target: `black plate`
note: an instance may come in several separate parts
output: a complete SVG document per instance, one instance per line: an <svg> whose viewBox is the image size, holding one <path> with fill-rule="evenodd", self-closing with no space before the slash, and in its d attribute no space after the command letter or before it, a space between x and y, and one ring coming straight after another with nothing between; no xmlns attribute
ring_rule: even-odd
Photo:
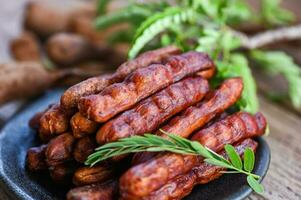
<svg viewBox="0 0 301 200"><path fill-rule="evenodd" d="M13 118L0 132L0 187L4 189L12 199L32 200L41 199L45 200L64 199L66 192L69 188L64 188L57 185L53 184L48 175L36 175L29 172L25 169L25 158L27 149L33 146L39 145L34 133L28 126L28 121L32 115L38 111L43 110L48 104L56 102L59 98L63 90L55 90L47 93L41 98L27 107ZM249 195L252 191L247 185L245 176L237 174L227 174L217 180L205 185L196 187L186 200L203 200L207 199L209 200L242 199ZM270 151L268 145L262 138L258 138L259 146L256 155L257 161L256 159L255 173L261 176L265 175L268 169L270 160Z"/></svg>

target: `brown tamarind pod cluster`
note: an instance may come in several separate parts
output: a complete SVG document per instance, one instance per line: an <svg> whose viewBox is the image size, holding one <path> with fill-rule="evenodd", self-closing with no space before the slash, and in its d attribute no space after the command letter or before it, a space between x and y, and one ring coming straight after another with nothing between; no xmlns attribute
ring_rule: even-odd
<svg viewBox="0 0 301 200"><path fill-rule="evenodd" d="M85 165L86 158L100 145L116 141L123 138L151 133L166 137L160 130L199 142L214 151L224 154L223 147L227 144L234 144L240 155L246 147L256 150L256 142L252 138L263 135L266 125L266 121L262 114L258 113L254 115L244 112L239 112L228 114L227 110L233 106L240 98L243 90L243 81L240 77L226 79L216 88L210 88L208 81L214 74L215 66L213 62L206 54L198 52L181 53L176 47L171 46L143 53L135 59L125 62L112 74L90 78L67 89L58 102L34 116L30 123L32 128L36 129L41 140L45 145L28 149L27 162L28 169L37 173L48 170L51 178L58 183L63 183L75 188L68 191L67 200L90 199L173 199L176 194L180 199L188 195L194 186L198 184L204 184L219 177L223 168L207 165L200 156L179 154L164 152L154 154L144 153L135 154L132 160L131 155L119 156L91 167ZM172 191L167 188L171 186L176 186ZM188 189L182 191L182 185Z"/></svg>

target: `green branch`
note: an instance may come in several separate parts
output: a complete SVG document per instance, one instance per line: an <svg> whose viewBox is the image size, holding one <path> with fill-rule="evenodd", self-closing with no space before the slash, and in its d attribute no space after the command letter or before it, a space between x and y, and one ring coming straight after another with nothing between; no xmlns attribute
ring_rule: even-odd
<svg viewBox="0 0 301 200"><path fill-rule="evenodd" d="M251 179L251 184L249 183L250 187L256 192L261 193L263 192L262 187L258 181L261 178L258 175L251 173L254 167L255 159L254 152L249 148L247 148L244 154L244 166L240 157L232 145L226 145L225 148L230 161L229 161L222 156L207 148L202 145L196 141L191 141L187 139L160 130L164 133L168 135L168 139L156 135L150 134L146 134L143 136L134 136L127 138L120 139L116 142L108 143L102 146L98 147L94 153L89 156L85 164L92 166L100 162L113 157L123 155L130 153L145 152L162 152L166 151L175 153L182 154L198 155L204 157L207 163L225 168L247 175L247 180Z"/></svg>

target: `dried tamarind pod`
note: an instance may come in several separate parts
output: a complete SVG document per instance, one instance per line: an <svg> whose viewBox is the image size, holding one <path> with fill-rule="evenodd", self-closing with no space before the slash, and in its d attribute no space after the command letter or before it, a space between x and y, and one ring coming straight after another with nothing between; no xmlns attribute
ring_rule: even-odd
<svg viewBox="0 0 301 200"><path fill-rule="evenodd" d="M172 179L179 175L189 172L202 157L171 153L161 153L152 159L144 163L139 164L130 168L127 172L123 174L120 180L120 188L121 194L124 199L135 197L141 198L148 195L162 186ZM250 114L242 112L231 115L222 120L215 123L197 133L192 139L198 141L212 150L216 152L221 151L226 144L233 144L244 139L263 135L265 130L266 124L265 118L260 113L253 116Z"/></svg>
<svg viewBox="0 0 301 200"><path fill-rule="evenodd" d="M208 81L200 77L191 77L171 85L159 92L138 103L134 108L124 112L117 117L104 124L98 132L97 135L97 142L101 144L118 140L119 139L135 135L139 135L156 130L164 122L174 115L201 100L209 90L209 86Z"/></svg>
<svg viewBox="0 0 301 200"><path fill-rule="evenodd" d="M85 185L89 185L95 183L100 183L105 181L109 179L113 176L114 176L114 168L100 165L100 166L87 167L83 167L76 170L73 177L73 183L78 186Z"/></svg>
<svg viewBox="0 0 301 200"><path fill-rule="evenodd" d="M70 121L72 132L75 138L82 138L86 136L88 136L96 132L99 126L99 124L93 121L89 120L83 116L78 112L74 115L73 115Z"/></svg>
<svg viewBox="0 0 301 200"><path fill-rule="evenodd" d="M40 45L38 40L35 35L31 32L29 31L25 31L18 37L11 41L10 46L11 55L18 61L40 61L41 59Z"/></svg>
<svg viewBox="0 0 301 200"><path fill-rule="evenodd" d="M48 167L46 161L45 153L47 146L48 145L42 145L38 147L33 147L28 150L27 152L26 161L26 165L30 171L35 171L46 170Z"/></svg>
<svg viewBox="0 0 301 200"><path fill-rule="evenodd" d="M77 105L80 98L86 96L99 93L105 88L110 85L117 82L121 82L127 75L136 70L140 68L146 67L151 64L155 63L159 63L168 56L177 54L181 51L177 47L171 46L166 47L155 50L146 52L140 55L136 58L128 61L119 66L117 70L114 74L103 75L91 78L77 84L71 87L65 91L61 98L61 102L62 106L66 109L70 109L77 108Z"/></svg>
<svg viewBox="0 0 301 200"><path fill-rule="evenodd" d="M45 153L46 157L46 161L49 167L50 166L55 166L66 162L72 160L73 156L72 151L73 153L73 148L75 140L72 134L70 133L64 133L54 138L48 143L47 148Z"/></svg>
<svg viewBox="0 0 301 200"><path fill-rule="evenodd" d="M89 155L94 152L94 150L97 146L96 141L94 136L90 136L92 137L85 137L80 139L75 143L73 155L75 160L81 163L84 163Z"/></svg>
<svg viewBox="0 0 301 200"><path fill-rule="evenodd" d="M114 84L106 88L98 94L84 97L81 98L78 107L80 112L89 119L98 122L104 122L121 112L128 109L141 100L149 96L171 84L180 80L185 77L202 70L206 70L215 67L213 61L205 54L197 52L189 52L176 56L171 56L162 64L155 64L145 68L139 69L130 74L123 82Z"/></svg>
<svg viewBox="0 0 301 200"><path fill-rule="evenodd" d="M108 181L104 183L101 183L84 186L75 188L70 190L67 195L67 200L86 200L90 199L101 200L113 200L118 199L119 193L118 185L118 181L114 179Z"/></svg>
<svg viewBox="0 0 301 200"><path fill-rule="evenodd" d="M153 192L149 195L140 199L146 200L169 199L181 199L190 194L195 185L201 184L205 184L214 180L218 178L224 174L220 172L226 170L224 167L214 166L204 162L200 162L190 171L186 174L180 175L171 180L166 184L157 190ZM249 148L255 151L257 147L257 142L251 139L246 139L233 145L240 156L242 156L246 148ZM224 150L220 154L225 157L227 156Z"/></svg>

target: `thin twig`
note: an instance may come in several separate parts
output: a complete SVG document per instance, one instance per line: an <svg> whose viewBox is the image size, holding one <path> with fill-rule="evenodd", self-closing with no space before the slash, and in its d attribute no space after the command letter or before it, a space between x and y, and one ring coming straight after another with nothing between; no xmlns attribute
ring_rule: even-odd
<svg viewBox="0 0 301 200"><path fill-rule="evenodd" d="M253 36L248 36L244 33L233 30L233 33L241 39L241 44L243 48L250 49L254 49L265 46L270 44L279 42L284 41L294 40L297 39L301 39L301 24L298 24L294 26L281 28L273 30L266 31L262 33L259 33Z"/></svg>

